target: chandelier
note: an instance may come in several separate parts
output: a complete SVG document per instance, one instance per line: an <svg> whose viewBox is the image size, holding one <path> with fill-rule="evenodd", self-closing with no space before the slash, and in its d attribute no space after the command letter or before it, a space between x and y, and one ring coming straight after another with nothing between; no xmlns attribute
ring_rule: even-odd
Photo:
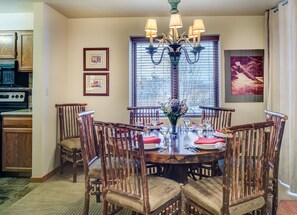
<svg viewBox="0 0 297 215"><path fill-rule="evenodd" d="M193 64L199 61L200 56L200 52L205 48L200 45L200 33L205 32L205 28L202 19L195 19L193 25L189 27L188 35L185 34L186 32L183 33L179 36L177 28L183 28L182 20L177 7L181 0L167 0L171 6L171 16L169 26L169 30L168 34L162 33L163 37L156 40L159 42L158 47L153 47L153 38L157 36L157 24L156 19L148 19L145 26L146 37L150 37L150 45L146 48L146 52L150 54L152 61L154 65L159 65L163 58L164 52L167 51L169 56L170 61L173 68L176 69L177 65L178 65L181 53L184 52L186 59L189 64ZM193 62L190 58L187 49L182 45L189 44L192 49L191 51L194 57ZM161 58L157 61L154 60L154 54L157 53L160 46L162 47ZM164 47L164 43L168 45Z"/></svg>

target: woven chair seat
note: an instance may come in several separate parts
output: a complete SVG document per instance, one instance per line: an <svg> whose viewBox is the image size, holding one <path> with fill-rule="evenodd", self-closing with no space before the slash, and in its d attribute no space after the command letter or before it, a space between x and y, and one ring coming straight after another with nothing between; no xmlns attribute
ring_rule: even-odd
<svg viewBox="0 0 297 215"><path fill-rule="evenodd" d="M223 187L222 177L213 177L211 178L206 178L202 180L196 182L192 182L186 185L182 188L183 192L187 197L207 210L211 213L215 215L220 215L222 214L221 210L223 206L222 185ZM262 208L265 203L264 197L261 196L246 202L239 204L230 207L230 215L244 214L254 210L256 208Z"/></svg>
<svg viewBox="0 0 297 215"><path fill-rule="evenodd" d="M93 161L93 163L89 166L88 177L92 178L101 179L102 177L102 173L101 160L99 159L95 159L97 160Z"/></svg>
<svg viewBox="0 0 297 215"><path fill-rule="evenodd" d="M176 196L180 193L180 185L176 182L172 180L166 178L155 176L151 176L151 175L147 177L148 181L149 197L150 212L155 210L164 204L168 201ZM143 209L144 208L142 199L129 198L129 197L120 194L118 193L111 192L107 193L106 197L108 201L117 205L121 205L122 207L130 209L137 212L142 213L144 212Z"/></svg>
<svg viewBox="0 0 297 215"><path fill-rule="evenodd" d="M61 141L60 145L70 150L76 149L80 150L81 148L80 138L78 136L77 138L73 138L65 139L62 141Z"/></svg>

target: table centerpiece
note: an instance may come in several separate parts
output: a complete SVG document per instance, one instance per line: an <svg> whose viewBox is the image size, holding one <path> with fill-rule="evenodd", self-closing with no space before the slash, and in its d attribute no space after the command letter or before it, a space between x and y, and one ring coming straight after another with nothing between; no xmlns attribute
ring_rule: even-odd
<svg viewBox="0 0 297 215"><path fill-rule="evenodd" d="M180 117L185 115L188 110L188 108L185 100L180 101L177 99L171 98L166 102L164 103L160 103L161 109L165 115L166 116L167 116L169 120L171 125L172 125L172 129L171 133L173 134L177 134L176 127L178 120Z"/></svg>

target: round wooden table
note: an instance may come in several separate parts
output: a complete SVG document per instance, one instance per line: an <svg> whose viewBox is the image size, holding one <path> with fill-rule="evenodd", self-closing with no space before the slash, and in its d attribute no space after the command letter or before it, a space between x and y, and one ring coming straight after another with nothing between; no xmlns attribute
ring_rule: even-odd
<svg viewBox="0 0 297 215"><path fill-rule="evenodd" d="M172 179L180 183L184 184L188 183L188 168L190 164L204 163L218 160L224 158L225 149L207 150L198 150L196 151L189 147L193 145L194 141L198 139L198 135L194 132L189 131L188 133L178 133L176 136L170 135L170 141L168 149L150 150L145 150L145 158L146 162L150 162L155 163L162 164L166 166L166 170L164 176ZM161 134L157 131L154 131L146 135L151 136L158 136L163 139Z"/></svg>

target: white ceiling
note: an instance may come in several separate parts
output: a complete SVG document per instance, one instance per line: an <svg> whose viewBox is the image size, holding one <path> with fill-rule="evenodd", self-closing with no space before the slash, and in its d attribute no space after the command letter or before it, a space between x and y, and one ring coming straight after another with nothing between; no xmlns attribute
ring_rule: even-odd
<svg viewBox="0 0 297 215"><path fill-rule="evenodd" d="M170 10L170 6L167 0L0 0L0 13L10 13L33 12L33 2L45 2L53 8L67 17L72 18L110 17L141 17L164 16L168 16ZM178 7L181 14L185 16L226 16L249 15L263 15L266 10L275 7L282 0L182 0Z"/></svg>

